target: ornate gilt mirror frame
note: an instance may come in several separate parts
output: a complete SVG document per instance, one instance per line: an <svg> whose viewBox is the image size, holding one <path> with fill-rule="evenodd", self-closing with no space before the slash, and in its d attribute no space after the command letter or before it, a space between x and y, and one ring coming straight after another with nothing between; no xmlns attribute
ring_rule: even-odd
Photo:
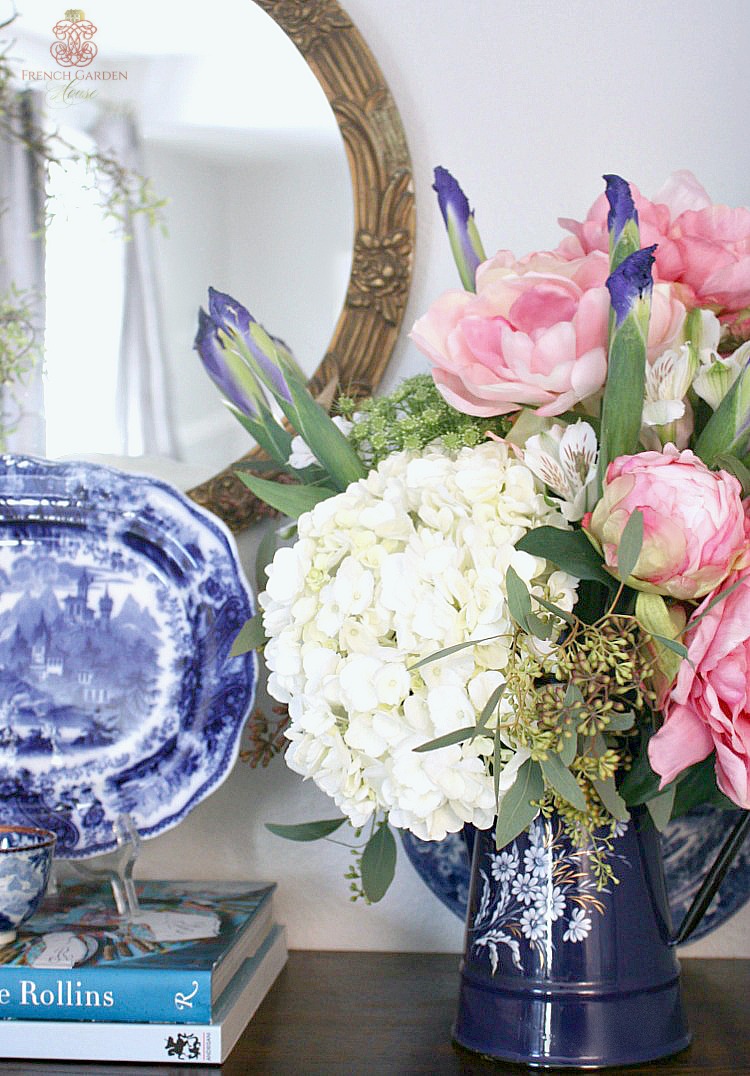
<svg viewBox="0 0 750 1076"><path fill-rule="evenodd" d="M415 229L414 195L410 159L399 114L378 65L350 18L335 0L256 0L260 7L286 32L322 85L341 131L352 177L354 212L354 245L351 274L344 305L327 352L309 381L313 392L322 392L335 378L344 390L355 395L370 395L378 386L396 342L405 309L411 277ZM236 532L245 528L269 511L239 482L231 466L188 493L197 503L217 514Z"/></svg>

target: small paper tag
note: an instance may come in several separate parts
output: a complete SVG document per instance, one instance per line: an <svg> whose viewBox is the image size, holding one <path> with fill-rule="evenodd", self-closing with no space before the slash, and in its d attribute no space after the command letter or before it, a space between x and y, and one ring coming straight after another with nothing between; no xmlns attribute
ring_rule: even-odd
<svg viewBox="0 0 750 1076"><path fill-rule="evenodd" d="M220 918L215 913L192 913L165 911L142 911L133 916L133 922L146 927L151 933L155 941L163 943L184 941L215 937L220 931Z"/></svg>
<svg viewBox="0 0 750 1076"><path fill-rule="evenodd" d="M56 932L42 935L40 941L44 947L30 959L30 965L36 968L46 968L69 969L80 963L90 954L85 940L71 932Z"/></svg>

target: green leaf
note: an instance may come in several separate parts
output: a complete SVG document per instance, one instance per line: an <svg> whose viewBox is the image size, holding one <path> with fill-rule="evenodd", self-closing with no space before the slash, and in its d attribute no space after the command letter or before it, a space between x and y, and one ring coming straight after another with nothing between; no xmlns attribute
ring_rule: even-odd
<svg viewBox="0 0 750 1076"><path fill-rule="evenodd" d="M231 404L225 401L227 408L266 453L277 466L286 466L291 452L292 435L276 422L270 410L264 407L260 407L260 419L254 419L244 414Z"/></svg>
<svg viewBox="0 0 750 1076"><path fill-rule="evenodd" d="M685 645L674 639L665 637L657 634L652 634L652 638L661 645L682 659L688 658L688 651Z"/></svg>
<svg viewBox="0 0 750 1076"><path fill-rule="evenodd" d="M721 453L714 458L714 466L728 472L738 479L742 487L743 496L750 494L750 470L745 464L735 457L727 454Z"/></svg>
<svg viewBox="0 0 750 1076"><path fill-rule="evenodd" d="M665 829L671 818L676 792L676 784L673 782L657 795L651 798L646 805L656 829L661 832Z"/></svg>
<svg viewBox="0 0 750 1076"><path fill-rule="evenodd" d="M688 768L678 778L672 816L677 817L699 805L709 803L722 809L736 809L736 805L718 789L716 782L715 763L716 757L713 751L706 759Z"/></svg>
<svg viewBox="0 0 750 1076"><path fill-rule="evenodd" d="M264 591L267 583L267 575L265 570L272 561L278 546L279 537L276 522L272 521L266 527L257 548L255 563L255 580L258 594Z"/></svg>
<svg viewBox="0 0 750 1076"><path fill-rule="evenodd" d="M695 452L709 467L713 467L719 456L734 455L734 450L741 447L746 438L745 421L748 408L748 394L750 390L750 372L746 366L722 400L696 441ZM744 456L744 450L739 453Z"/></svg>
<svg viewBox="0 0 750 1076"><path fill-rule="evenodd" d="M682 645L674 643L676 628L672 621L665 600L659 595L640 592L636 596L635 614L639 624L655 641L656 658L659 669L670 684L677 675L682 659L688 653ZM676 650L674 646L680 646L685 653Z"/></svg>
<svg viewBox="0 0 750 1076"><path fill-rule="evenodd" d="M257 458L254 457L249 459L242 459L234 463L233 466L236 471L241 471L253 474L259 474L270 473L274 475L278 475L280 471L280 466L276 461Z"/></svg>
<svg viewBox="0 0 750 1076"><path fill-rule="evenodd" d="M273 508L292 518L297 518L305 512L310 511L317 503L336 495L336 491L325 488L309 486L281 484L273 482L240 472L236 476L258 497Z"/></svg>
<svg viewBox="0 0 750 1076"><path fill-rule="evenodd" d="M464 649L493 641L504 636L501 634L476 640L469 640L435 652L422 659L411 666L407 667L408 672L414 671L432 662L449 656Z"/></svg>
<svg viewBox="0 0 750 1076"><path fill-rule="evenodd" d="M263 647L268 640L263 626L262 613L258 612L251 619L247 620L235 638L228 657L235 657Z"/></svg>
<svg viewBox="0 0 750 1076"><path fill-rule="evenodd" d="M493 751L493 784L496 809L499 809L499 790L500 774L502 766L502 743L499 726L495 728Z"/></svg>
<svg viewBox="0 0 750 1076"><path fill-rule="evenodd" d="M593 783L595 789L604 806L615 819L625 822L629 820L630 816L625 801L617 789L615 783L614 778L610 777L604 780L594 780Z"/></svg>
<svg viewBox="0 0 750 1076"><path fill-rule="evenodd" d="M509 613L523 631L528 631L528 619L531 614L531 601L528 589L525 583L511 566L506 571L506 588Z"/></svg>
<svg viewBox="0 0 750 1076"><path fill-rule="evenodd" d="M477 727L473 725L456 730L436 738L418 746L412 749L418 753L422 753L440 749L444 747L453 745L475 737L477 734Z"/></svg>
<svg viewBox="0 0 750 1076"><path fill-rule="evenodd" d="M646 327L636 312L630 312L619 327L613 329L609 350L607 379L602 403L600 447L598 470L598 488L601 490L607 467L618 456L635 454L638 450L644 397L646 357Z"/></svg>
<svg viewBox="0 0 750 1076"><path fill-rule="evenodd" d="M562 763L565 767L569 767L573 762L576 756L577 750L577 736L574 730L570 735L566 736L563 741L563 745L559 753L559 757Z"/></svg>
<svg viewBox="0 0 750 1076"><path fill-rule="evenodd" d="M575 617L559 607L543 598L535 596L535 601L548 611L552 613L571 627L575 627Z"/></svg>
<svg viewBox="0 0 750 1076"><path fill-rule="evenodd" d="M586 709L584 697L577 685L570 683L566 687L561 714L561 723L569 725L572 735L566 738L563 748L559 754L567 767L571 764L577 752L578 738L576 734L576 729L582 711Z"/></svg>
<svg viewBox="0 0 750 1076"><path fill-rule="evenodd" d="M582 706L586 703L584 697L579 687L575 683L571 682L566 687L563 703L566 708L570 708L576 706Z"/></svg>
<svg viewBox="0 0 750 1076"><path fill-rule="evenodd" d="M477 721L477 729L484 729L493 713L496 709L507 687L507 683L501 683L492 693L480 714Z"/></svg>
<svg viewBox="0 0 750 1076"><path fill-rule="evenodd" d="M394 877L397 854L395 839L387 822L382 822L366 845L362 857L360 867L363 891L369 903L377 903L384 896Z"/></svg>
<svg viewBox="0 0 750 1076"><path fill-rule="evenodd" d="M643 513L638 509L634 509L630 515L623 529L617 551L617 576L625 584L633 571L639 558L643 543L644 527Z"/></svg>
<svg viewBox="0 0 750 1076"><path fill-rule="evenodd" d="M528 633L541 640L545 641L550 639L555 634L555 630L552 624L542 620L532 612L526 617L526 629Z"/></svg>
<svg viewBox="0 0 750 1076"><path fill-rule="evenodd" d="M602 566L602 559L581 530L564 531L553 527L541 527L530 531L517 542L515 548L535 556L543 557L570 574L580 579L594 580L603 583L608 587L612 588L612 579Z"/></svg>
<svg viewBox="0 0 750 1076"><path fill-rule="evenodd" d="M610 710L608 717L609 717L605 732L623 732L632 729L635 722L635 714L633 710L629 710L621 713Z"/></svg>
<svg viewBox="0 0 750 1076"><path fill-rule="evenodd" d="M265 823L266 828L273 834L292 841L305 842L312 841L326 837L337 830L347 819L342 817L337 819L325 820L296 824L285 824Z"/></svg>
<svg viewBox="0 0 750 1076"><path fill-rule="evenodd" d="M620 235L617 243L610 255L610 272L616 268L631 254L640 249L640 238L638 224L631 217L626 223Z"/></svg>
<svg viewBox="0 0 750 1076"><path fill-rule="evenodd" d="M630 806L644 803L658 794L661 778L651 768L647 753L645 741L641 748L640 753L635 759L631 768L625 775L620 784L619 791L626 803Z"/></svg>
<svg viewBox="0 0 750 1076"><path fill-rule="evenodd" d="M299 419L299 432L316 458L326 470L339 490L343 491L350 484L366 475L365 467L348 439L334 423L323 407L314 400L304 384L293 377L287 376L287 382Z"/></svg>
<svg viewBox="0 0 750 1076"><path fill-rule="evenodd" d="M519 769L515 782L505 794L500 802L495 827L495 846L499 849L507 845L529 826L538 813L538 807L532 805L532 801L539 801L544 794L544 782L540 765L531 759L527 759Z"/></svg>
<svg viewBox="0 0 750 1076"><path fill-rule="evenodd" d="M586 800L581 788L573 775L557 754L550 754L547 758L541 761L541 767L543 775L548 785L552 787L554 791L579 811L586 812L587 808Z"/></svg>

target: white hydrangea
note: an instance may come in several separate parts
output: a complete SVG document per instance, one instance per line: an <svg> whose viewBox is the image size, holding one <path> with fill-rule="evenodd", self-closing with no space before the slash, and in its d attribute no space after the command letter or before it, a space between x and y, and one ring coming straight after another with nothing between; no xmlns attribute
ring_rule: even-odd
<svg viewBox="0 0 750 1076"><path fill-rule="evenodd" d="M512 626L506 602L505 573L511 564L533 591L569 611L576 601L576 579L513 547L528 530L541 525L568 527L561 515L549 505L534 474L501 443L489 442L451 454L434 444L421 452L393 454L369 475L301 517L296 545L279 550L268 570L267 590L259 597L269 641L265 649L271 695L289 705L287 764L326 791L355 825L363 825L375 810L388 812L392 823L425 839L440 839L469 822L486 829L496 813L493 783L487 767L494 746L488 736L419 754L414 749L427 741L473 723L504 675ZM408 672L418 660L456 643L501 637ZM528 752L507 750L500 790L509 788Z"/></svg>

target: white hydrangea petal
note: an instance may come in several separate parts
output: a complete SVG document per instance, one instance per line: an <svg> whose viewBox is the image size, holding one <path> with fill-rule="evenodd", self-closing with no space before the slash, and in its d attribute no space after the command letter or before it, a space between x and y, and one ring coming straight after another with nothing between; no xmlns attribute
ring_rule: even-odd
<svg viewBox="0 0 750 1076"><path fill-rule="evenodd" d="M278 552L268 571L269 583L259 602L270 639L266 649L270 694L290 704L287 762L296 771L313 780L357 826L377 812L387 812L393 824L435 840L469 822L490 826L496 808L490 761L495 747L490 734L434 751L418 752L414 748L455 729L473 725L507 666L510 626L505 589L506 570L512 563L532 591L569 610L575 603L576 581L541 559L517 552L513 545L529 530L540 525L567 526L528 465L518 460L506 444L489 442L451 455L437 444L421 452L393 455L366 477L299 518L297 544ZM481 640L496 637L414 670L408 671L430 653L470 639ZM526 755L504 747L503 791ZM565 430L549 439L559 446Z"/></svg>

